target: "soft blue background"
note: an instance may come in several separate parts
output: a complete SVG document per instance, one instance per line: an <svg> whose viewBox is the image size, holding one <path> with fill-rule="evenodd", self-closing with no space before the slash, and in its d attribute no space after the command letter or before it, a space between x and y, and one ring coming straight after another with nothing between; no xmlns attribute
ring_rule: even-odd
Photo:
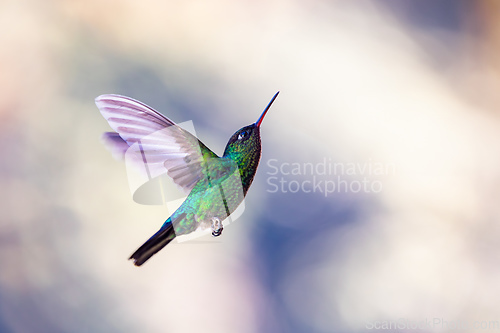
<svg viewBox="0 0 500 333"><path fill-rule="evenodd" d="M498 90L499 6L490 1L212 1L62 1L8 0L0 4L0 87L0 153L0 332L364 332L369 323L404 319L412 322L437 318L450 322L498 324L500 238L498 201L500 197ZM263 154L258 173L245 202L245 213L218 238L204 237L191 242L170 245L139 269L125 259L169 217L165 206L140 206L131 199L124 164L113 160L100 141L101 133L110 129L92 101L102 93L117 93L141 100L177 122L193 121L199 138L220 155L232 132L255 121L276 90L281 92L262 126ZM383 185L381 193L271 193L269 159L284 163L321 163L325 158L333 163L375 163L394 166L395 171L380 175L316 175L324 181L341 177L351 183L367 178ZM311 181L314 175L276 175L288 181ZM442 324L426 331L446 331Z"/></svg>

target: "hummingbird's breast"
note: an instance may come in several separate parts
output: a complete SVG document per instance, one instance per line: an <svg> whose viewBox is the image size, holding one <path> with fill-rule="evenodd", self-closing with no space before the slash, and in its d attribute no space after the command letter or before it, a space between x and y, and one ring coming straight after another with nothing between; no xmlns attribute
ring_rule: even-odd
<svg viewBox="0 0 500 333"><path fill-rule="evenodd" d="M215 218L223 222L228 216L234 212L244 199L245 193L244 185L241 179L240 173L235 162L228 159L216 159L207 164L206 177L200 180L193 189L184 202L173 215L185 214L184 218L174 228L177 235L187 234L197 230L205 230L211 228Z"/></svg>

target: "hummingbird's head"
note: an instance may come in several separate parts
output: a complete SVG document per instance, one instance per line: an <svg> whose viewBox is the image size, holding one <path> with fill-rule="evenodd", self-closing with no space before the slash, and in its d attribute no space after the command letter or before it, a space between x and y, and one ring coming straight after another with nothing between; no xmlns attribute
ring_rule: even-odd
<svg viewBox="0 0 500 333"><path fill-rule="evenodd" d="M245 159L249 158L258 162L260 158L261 150L260 127L267 112L279 93L277 92L267 106L255 123L244 127L240 129L232 135L228 142L223 155L234 159Z"/></svg>
<svg viewBox="0 0 500 333"><path fill-rule="evenodd" d="M240 129L232 135L227 144L223 156L231 159L237 163L243 184L245 193L248 189L256 172L261 156L261 150L260 127L264 117L277 96L279 92L274 95L274 96L259 118L256 122Z"/></svg>
<svg viewBox="0 0 500 333"><path fill-rule="evenodd" d="M224 156L235 158L243 158L260 159L261 148L260 129L256 124L251 124L240 129L233 134L229 140L227 144L224 152Z"/></svg>
<svg viewBox="0 0 500 333"><path fill-rule="evenodd" d="M242 183L244 195L246 193L252 182L257 170L261 155L261 149L260 128L255 124L251 124L240 129L231 136L225 149L223 157L228 158L235 162L238 168Z"/></svg>

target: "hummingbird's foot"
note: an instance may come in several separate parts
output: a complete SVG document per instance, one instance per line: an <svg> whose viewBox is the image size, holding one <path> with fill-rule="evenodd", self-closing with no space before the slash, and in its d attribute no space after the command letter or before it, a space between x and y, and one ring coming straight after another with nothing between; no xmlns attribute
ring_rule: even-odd
<svg viewBox="0 0 500 333"><path fill-rule="evenodd" d="M220 219L216 217L213 217L212 220L212 236L216 237L221 235L223 230L222 220L221 222Z"/></svg>

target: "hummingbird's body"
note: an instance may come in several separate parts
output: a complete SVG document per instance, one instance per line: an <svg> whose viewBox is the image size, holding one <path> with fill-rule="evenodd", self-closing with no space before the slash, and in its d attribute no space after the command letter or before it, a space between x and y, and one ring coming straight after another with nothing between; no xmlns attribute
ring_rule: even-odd
<svg viewBox="0 0 500 333"><path fill-rule="evenodd" d="M96 100L96 104L111 126L118 133L106 133L106 138L112 148L137 153L138 159L147 165L152 173L165 172L180 186L190 193L182 204L167 220L158 231L129 258L134 260L135 265L140 266L177 236L188 234L200 228L204 230L211 227L213 236L219 236L222 231L222 223L242 202L254 178L261 157L260 125L265 115L278 93L277 92L256 123L242 128L233 134L228 143L222 157L219 157L192 135L146 105L127 97L115 95L101 95Z"/></svg>

